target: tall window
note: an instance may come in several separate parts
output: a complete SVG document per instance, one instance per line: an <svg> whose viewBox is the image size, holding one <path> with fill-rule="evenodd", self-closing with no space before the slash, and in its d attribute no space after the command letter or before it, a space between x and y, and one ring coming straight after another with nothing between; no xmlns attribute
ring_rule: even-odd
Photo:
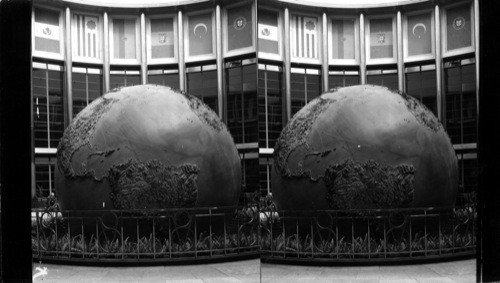
<svg viewBox="0 0 500 283"><path fill-rule="evenodd" d="M199 98L206 104L216 113L218 114L218 99L217 80L217 76L216 65L204 65L200 66L192 67L187 68L187 90L190 94L195 96Z"/></svg>
<svg viewBox="0 0 500 283"><path fill-rule="evenodd" d="M254 25L252 4L226 9L226 15L225 32L227 39L224 41L226 54L235 54L235 50L239 53L247 51L253 51L254 41Z"/></svg>
<svg viewBox="0 0 500 283"><path fill-rule="evenodd" d="M100 17L95 15L78 14L74 14L72 21L72 38L73 46L72 44L73 55L75 60L100 62L101 56L101 42L102 30Z"/></svg>
<svg viewBox="0 0 500 283"><path fill-rule="evenodd" d="M474 29L471 5L468 3L463 5L446 8L443 19L443 30L445 38L443 46L445 54L450 54L457 53L451 51L473 51L474 44L473 37L473 33Z"/></svg>
<svg viewBox="0 0 500 283"><path fill-rule="evenodd" d="M446 129L450 137L453 144L465 144L477 142L477 105L476 82L476 68L474 59L466 59L462 60L455 60L444 63L445 91L445 113Z"/></svg>
<svg viewBox="0 0 500 283"><path fill-rule="evenodd" d="M203 13L204 14L188 15L187 18L187 22L185 30L185 38L188 40L186 46L186 52L188 59L210 58L214 57L215 53L214 25L213 12ZM189 58L195 56L195 58Z"/></svg>
<svg viewBox="0 0 500 283"><path fill-rule="evenodd" d="M436 72L435 65L418 65L420 66L409 67L405 68L406 84L406 93L414 97L424 104L428 108L438 117L437 106Z"/></svg>
<svg viewBox="0 0 500 283"><path fill-rule="evenodd" d="M280 28L279 13L271 10L258 10L258 47L259 57L266 57L270 58L281 59L281 35Z"/></svg>
<svg viewBox="0 0 500 283"><path fill-rule="evenodd" d="M367 29L368 27L368 35L367 41L368 45L367 50L367 59L375 62L388 61L395 61L396 55L396 44L395 25L394 20L391 16L391 18L377 18L369 19Z"/></svg>
<svg viewBox="0 0 500 283"><path fill-rule="evenodd" d="M33 105L34 138L35 148L57 148L59 141L62 136L64 129L64 74L62 66L49 64L33 63L32 79L33 95L32 93Z"/></svg>
<svg viewBox="0 0 500 283"><path fill-rule="evenodd" d="M259 148L274 148L275 142L279 136L284 125L283 120L285 113L283 105L283 77L282 68L279 66L259 64L258 71L258 79L259 127Z"/></svg>
<svg viewBox="0 0 500 283"><path fill-rule="evenodd" d="M406 58L414 58L417 60L421 60L422 58L433 57L434 53L434 19L432 13L428 12L429 13L410 15L406 16L403 29L404 33L404 46L405 44L404 52Z"/></svg>
<svg viewBox="0 0 500 283"><path fill-rule="evenodd" d="M73 116L75 116L90 103L97 98L103 94L103 77L102 72L100 69L81 67L73 67L72 72L72 87L73 109Z"/></svg>
<svg viewBox="0 0 500 283"><path fill-rule="evenodd" d="M319 46L321 33L318 18L314 16L310 16L292 15L291 20L290 36L291 40L291 50L293 59L306 59L308 64L312 61L319 62L320 56L319 52L320 50Z"/></svg>
<svg viewBox="0 0 500 283"><path fill-rule="evenodd" d="M258 106L257 93L257 67L255 58L248 60L239 60L226 63L226 83L227 103L226 107L227 111L227 125L234 139L235 143L258 143L258 119L257 110Z"/></svg>
<svg viewBox="0 0 500 283"><path fill-rule="evenodd" d="M321 77L319 69L295 68L291 68L291 114L292 116L296 113L311 100L317 97L321 94Z"/></svg>
<svg viewBox="0 0 500 283"><path fill-rule="evenodd" d="M179 89L179 75L178 71L175 65L175 69L166 69L160 68L152 69L148 70L148 76L147 76L149 85L150 84L156 84L160 85L169 86L176 89Z"/></svg>
<svg viewBox="0 0 500 283"><path fill-rule="evenodd" d="M33 55L43 57L62 59L63 49L63 29L61 25L62 19L61 21L60 11L54 10L49 10L36 7L34 10L34 27L33 34L34 38L33 43Z"/></svg>
<svg viewBox="0 0 500 283"><path fill-rule="evenodd" d="M334 62L336 61L343 62L356 63L358 58L358 28L357 19L355 18L334 17L333 19L330 19L330 31L329 35L330 41L330 60Z"/></svg>
<svg viewBox="0 0 500 283"><path fill-rule="evenodd" d="M389 88L394 90L398 90L398 80L397 69L389 67L386 67L386 68L367 70L367 83L369 84L385 86Z"/></svg>
<svg viewBox="0 0 500 283"><path fill-rule="evenodd" d="M148 19L147 32L147 53L149 63L175 61L177 50L175 35L176 35L176 22L174 17L169 17L167 18L154 18Z"/></svg>
<svg viewBox="0 0 500 283"><path fill-rule="evenodd" d="M113 62L120 63L130 62L134 63L138 62L140 46L139 33L139 28L138 21L135 17L133 18L116 18L112 19L112 23L109 28L112 28L111 35L111 57Z"/></svg>
<svg viewBox="0 0 500 283"><path fill-rule="evenodd" d="M360 80L358 66L353 68L334 68L329 71L329 79L328 81L329 85L329 89L340 87L345 87L360 84Z"/></svg>
<svg viewBox="0 0 500 283"><path fill-rule="evenodd" d="M120 69L110 70L110 89L112 89L116 88L137 85L141 85L140 71L136 69L130 68L132 69Z"/></svg>

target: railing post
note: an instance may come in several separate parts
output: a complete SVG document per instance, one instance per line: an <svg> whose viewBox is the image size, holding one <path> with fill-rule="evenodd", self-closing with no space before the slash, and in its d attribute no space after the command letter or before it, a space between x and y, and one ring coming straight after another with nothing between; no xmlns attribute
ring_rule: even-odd
<svg viewBox="0 0 500 283"><path fill-rule="evenodd" d="M424 209L424 255L427 256L427 209Z"/></svg>
<svg viewBox="0 0 500 283"><path fill-rule="evenodd" d="M314 236L313 221L313 217L310 217L311 236L311 255L314 260Z"/></svg>
<svg viewBox="0 0 500 283"><path fill-rule="evenodd" d="M212 211L213 210L209 209L209 230L210 236L209 234L210 244L210 256L212 256L212 248L213 250L212 245Z"/></svg>
<svg viewBox="0 0 500 283"><path fill-rule="evenodd" d="M156 244L155 227L155 218L153 218L152 225L153 235L152 239L153 241L152 246L153 244L153 258L156 259Z"/></svg>
<svg viewBox="0 0 500 283"><path fill-rule="evenodd" d="M194 218L194 242L195 254L195 258L197 258L197 231L196 210L193 216Z"/></svg>
<svg viewBox="0 0 500 283"><path fill-rule="evenodd" d="M299 248L300 246L299 241L300 243L299 234L299 228L298 221L299 223L299 219L297 216L296 221L296 233L297 249L297 258L299 258Z"/></svg>
<svg viewBox="0 0 500 283"><path fill-rule="evenodd" d="M97 258L99 259L99 239L98 224L98 219L96 218L96 245Z"/></svg>
<svg viewBox="0 0 500 283"><path fill-rule="evenodd" d="M140 257L139 252L140 254L140 242L139 231L139 227L138 223L139 221L139 217L136 216L136 227L137 243L137 259L141 258Z"/></svg>
<svg viewBox="0 0 500 283"><path fill-rule="evenodd" d="M371 241L370 232L370 219L369 216L367 220L368 222L367 221L368 238L367 236L368 244L368 258L371 258L370 239Z"/></svg>
<svg viewBox="0 0 500 283"><path fill-rule="evenodd" d="M227 252L227 246L226 242L227 238L226 227L226 214L224 213L223 221L224 235L224 253L226 256Z"/></svg>

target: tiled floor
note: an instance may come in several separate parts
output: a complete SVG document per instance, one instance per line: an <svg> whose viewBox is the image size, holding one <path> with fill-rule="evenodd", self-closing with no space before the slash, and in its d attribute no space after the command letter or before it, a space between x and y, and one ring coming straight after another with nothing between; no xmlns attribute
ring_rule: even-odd
<svg viewBox="0 0 500 283"><path fill-rule="evenodd" d="M175 282L284 282L288 283L295 282L378 282L382 283L449 282L475 282L476 260L466 260L440 263L396 266L329 267L304 266L273 264L261 264L258 259L233 262L199 265L141 267L90 267L48 264L35 264L34 275L39 272L38 267L42 269L46 267L47 274L37 276L33 282Z"/></svg>

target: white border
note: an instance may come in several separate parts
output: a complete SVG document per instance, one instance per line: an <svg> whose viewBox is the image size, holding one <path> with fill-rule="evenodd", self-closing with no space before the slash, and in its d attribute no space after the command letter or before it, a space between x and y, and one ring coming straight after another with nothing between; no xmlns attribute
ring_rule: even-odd
<svg viewBox="0 0 500 283"><path fill-rule="evenodd" d="M435 39L436 35L435 30L435 19L433 10L424 10L422 11L414 12L403 15L403 42L404 62L412 62L430 60L435 59ZM425 15L423 14L431 15L430 19L431 41L431 53L417 55L409 56L408 53L408 16L412 16Z"/></svg>
<svg viewBox="0 0 500 283"><path fill-rule="evenodd" d="M247 2L241 1L242 3L235 4L227 6L223 9L222 18L222 32L224 57L228 57L245 54L247 53L251 53L256 51L256 41L255 43L256 37L256 20L255 5L251 2ZM228 10L236 8L243 6L246 6L249 5L251 9L252 25L252 46L242 48L229 51L228 48L228 31L227 33L228 27Z"/></svg>
<svg viewBox="0 0 500 283"><path fill-rule="evenodd" d="M209 60L216 59L216 33L217 31L215 15L215 9L214 8L210 9L206 9L190 13L183 14L184 21L183 22L184 36L183 41L184 39L184 48L185 62L193 62ZM206 54L190 56L189 52L189 43L190 45L189 38L189 17L198 15L209 14L210 12L212 19L212 54Z"/></svg>
<svg viewBox="0 0 500 283"><path fill-rule="evenodd" d="M360 31L359 30L359 15L354 16L342 15L332 15L327 17L328 23L328 47L329 65L343 65L354 66L359 65L359 54L358 50L360 49L359 36ZM341 20L350 19L354 19L354 34L355 40L354 45L355 59L333 59L333 25L332 20Z"/></svg>
<svg viewBox="0 0 500 283"><path fill-rule="evenodd" d="M396 14L385 14L367 17L367 19L365 22L365 39L366 63L367 65L390 64L396 64L397 62L398 44L397 39ZM370 31L370 22L374 19L392 19L393 49L393 58L385 58L371 59L371 54Z"/></svg>
<svg viewBox="0 0 500 283"><path fill-rule="evenodd" d="M447 6L442 9L441 16L442 20L441 23L442 45L441 47L442 49L443 58L468 53L475 52L475 25L474 8L472 2L461 2L451 5ZM446 24L447 20L447 13L448 9L453 8L464 5L469 4L470 17L471 25L471 46L467 47L460 48L452 50L447 51L447 28Z"/></svg>
<svg viewBox="0 0 500 283"><path fill-rule="evenodd" d="M284 53L283 48L284 34L283 11L279 9L264 7L258 7L262 10L275 13L278 15L277 19L278 41L278 54L259 51L258 48L258 35L256 34L257 40L256 44L257 54L258 59L266 59L270 60L283 61L283 55ZM258 9L257 11L257 26L258 24ZM256 33L259 31L256 29Z"/></svg>
<svg viewBox="0 0 500 283"><path fill-rule="evenodd" d="M141 52L141 45L140 40L141 42L140 29L140 21L139 16L129 15L111 15L109 22L109 46L110 64L123 65L136 65L140 64ZM135 24L136 42L135 40L136 48L136 58L134 59L114 58L114 35L113 30L114 20L118 20L121 19L135 19Z"/></svg>
<svg viewBox="0 0 500 283"><path fill-rule="evenodd" d="M179 39L178 35L177 14L165 14L163 15L151 15L146 18L146 47L147 59L148 65L167 64L178 63L178 43L177 45ZM151 42L151 19L171 19L173 22L174 46L174 58L151 58L152 51Z"/></svg>
<svg viewBox="0 0 500 283"><path fill-rule="evenodd" d="M37 57L53 59L60 60L65 60L65 48L64 44L65 38L65 29L64 12L63 10L52 7L37 5L38 6L33 6L32 11L32 26L31 30L32 30L31 34L32 44L32 56ZM45 10L54 11L59 13L59 18L60 40L59 38L60 53L47 52L35 50L35 32L34 34L35 26L35 9L40 9Z"/></svg>

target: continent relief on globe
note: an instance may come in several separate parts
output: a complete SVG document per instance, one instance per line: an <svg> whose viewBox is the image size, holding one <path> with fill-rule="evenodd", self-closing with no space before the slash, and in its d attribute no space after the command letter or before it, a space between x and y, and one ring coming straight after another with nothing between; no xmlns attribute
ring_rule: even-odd
<svg viewBox="0 0 500 283"><path fill-rule="evenodd" d="M364 209L449 206L454 204L458 188L458 174L457 159L449 137L440 123L433 113L417 100L407 94L391 91L385 87L369 85L360 85L332 90L311 101L294 116L285 127L276 143L274 153L274 169L272 173L272 183L273 197L279 209L294 210L337 209Z"/></svg>
<svg viewBox="0 0 500 283"><path fill-rule="evenodd" d="M241 186L240 158L232 138L226 127L209 107L195 97L168 87L151 85L141 85L114 90L95 100L77 115L65 131L57 150L57 168L55 173L56 191L62 209L77 210L108 209L159 209L177 207L233 206L237 204Z"/></svg>

